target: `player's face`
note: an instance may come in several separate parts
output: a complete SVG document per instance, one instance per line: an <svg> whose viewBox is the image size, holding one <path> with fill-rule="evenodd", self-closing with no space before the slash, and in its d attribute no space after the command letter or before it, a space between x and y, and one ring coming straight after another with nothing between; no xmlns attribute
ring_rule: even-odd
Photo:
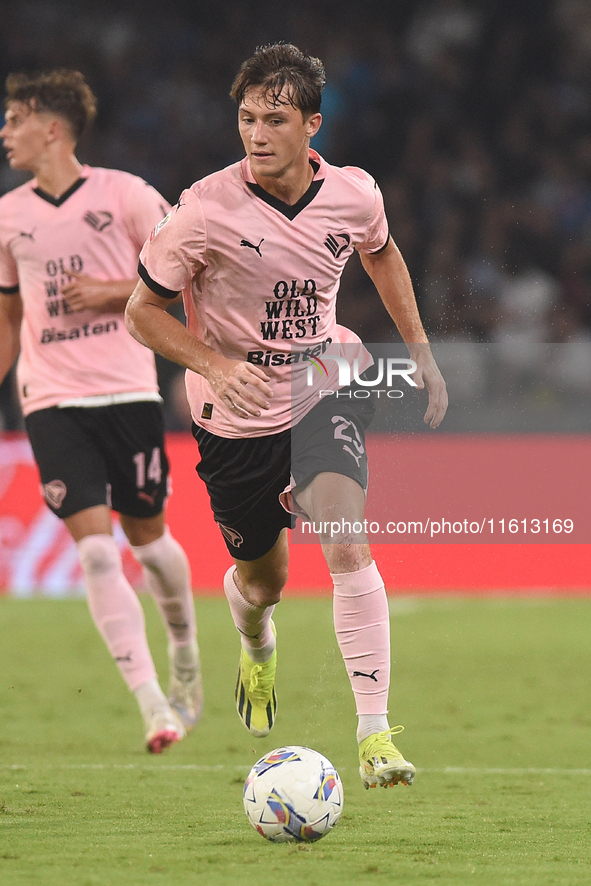
<svg viewBox="0 0 591 886"><path fill-rule="evenodd" d="M255 178L280 178L299 166L307 171L308 165L308 151L309 139L317 132L321 122L321 116L318 112L305 119L300 110L294 107L282 92L276 104L270 104L269 94L259 88L253 87L247 91L239 109L239 131Z"/></svg>
<svg viewBox="0 0 591 886"><path fill-rule="evenodd" d="M10 102L5 113L5 124L0 131L0 133L10 166L15 169L34 170L48 143L52 119L49 114L36 112L27 104L19 102Z"/></svg>

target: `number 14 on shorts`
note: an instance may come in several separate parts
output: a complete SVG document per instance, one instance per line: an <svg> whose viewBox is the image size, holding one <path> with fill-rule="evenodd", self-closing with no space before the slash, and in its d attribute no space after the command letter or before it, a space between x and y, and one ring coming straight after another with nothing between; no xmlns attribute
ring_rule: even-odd
<svg viewBox="0 0 591 886"><path fill-rule="evenodd" d="M160 483L162 476L161 451L159 447L154 447L153 449L146 469L147 454L141 450L133 456L133 461L136 467L136 488L143 489L146 484L146 480L151 480L156 486Z"/></svg>

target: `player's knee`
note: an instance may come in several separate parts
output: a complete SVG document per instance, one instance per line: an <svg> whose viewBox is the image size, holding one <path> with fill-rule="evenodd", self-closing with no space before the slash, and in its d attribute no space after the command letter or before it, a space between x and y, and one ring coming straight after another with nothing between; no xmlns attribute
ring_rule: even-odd
<svg viewBox="0 0 591 886"><path fill-rule="evenodd" d="M280 601L282 592L287 580L287 570L281 570L256 579L252 579L246 584L243 592L245 596L252 605L260 607L265 607L274 605Z"/></svg>
<svg viewBox="0 0 591 886"><path fill-rule="evenodd" d="M368 544L332 544L326 545L323 549L327 564L331 573L352 573L357 572L369 565L373 561Z"/></svg>
<svg viewBox="0 0 591 886"><path fill-rule="evenodd" d="M85 536L77 545L81 566L85 575L99 575L120 567L121 560L119 551L115 540L112 536L104 534Z"/></svg>
<svg viewBox="0 0 591 886"><path fill-rule="evenodd" d="M259 607L266 607L274 605L280 601L281 597L282 588L266 585L256 585L248 587L248 598L252 605Z"/></svg>

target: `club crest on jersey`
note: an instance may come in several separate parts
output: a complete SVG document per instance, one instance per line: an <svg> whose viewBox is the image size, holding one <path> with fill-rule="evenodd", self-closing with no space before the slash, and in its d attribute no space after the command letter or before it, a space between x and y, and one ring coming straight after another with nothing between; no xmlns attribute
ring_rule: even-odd
<svg viewBox="0 0 591 886"><path fill-rule="evenodd" d="M100 211L94 212L90 210L84 215L84 221L87 223L98 232L102 232L106 228L113 223L113 215L107 211Z"/></svg>
<svg viewBox="0 0 591 886"><path fill-rule="evenodd" d="M324 244L334 256L337 260L348 247L351 241L351 236L347 233L339 233L335 234L329 233L326 238Z"/></svg>
<svg viewBox="0 0 591 886"><path fill-rule="evenodd" d="M240 547L244 541L243 536L239 532L232 528L224 525L218 522L218 525L221 531L224 536L233 547Z"/></svg>
<svg viewBox="0 0 591 886"><path fill-rule="evenodd" d="M171 213L169 212L155 227L150 235L150 243L155 238L163 226L169 222L171 217Z"/></svg>
<svg viewBox="0 0 591 886"><path fill-rule="evenodd" d="M43 496L48 505L56 510L60 508L67 493L67 488L64 482L60 480L54 480L42 485L42 490Z"/></svg>

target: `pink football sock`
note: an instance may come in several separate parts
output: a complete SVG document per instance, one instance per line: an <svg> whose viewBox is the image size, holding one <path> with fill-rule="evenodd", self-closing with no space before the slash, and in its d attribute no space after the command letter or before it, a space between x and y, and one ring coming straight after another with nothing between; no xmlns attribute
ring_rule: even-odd
<svg viewBox="0 0 591 886"><path fill-rule="evenodd" d="M257 607L248 602L241 593L234 579L235 565L229 568L224 577L223 586L230 608L234 623L241 636L241 641L252 660L261 663L269 660L276 645L275 638L270 623L275 606L263 607Z"/></svg>
<svg viewBox="0 0 591 886"><path fill-rule="evenodd" d="M188 645L196 637L195 616L189 563L183 548L172 536L167 526L164 534L154 541L141 546L130 546L134 555L144 568L146 587L158 606L166 626L169 638L178 647Z"/></svg>
<svg viewBox="0 0 591 886"><path fill-rule="evenodd" d="M143 611L136 594L123 574L120 554L114 538L107 534L88 535L77 543L78 551L87 589L88 604L94 621L130 690L134 691L143 684L157 677L146 639Z"/></svg>
<svg viewBox="0 0 591 886"><path fill-rule="evenodd" d="M354 573L331 574L334 585L334 625L337 638L354 694L358 715L376 715L383 716L387 713L390 672L390 637L388 604L384 584L376 565L374 561L368 566Z"/></svg>

